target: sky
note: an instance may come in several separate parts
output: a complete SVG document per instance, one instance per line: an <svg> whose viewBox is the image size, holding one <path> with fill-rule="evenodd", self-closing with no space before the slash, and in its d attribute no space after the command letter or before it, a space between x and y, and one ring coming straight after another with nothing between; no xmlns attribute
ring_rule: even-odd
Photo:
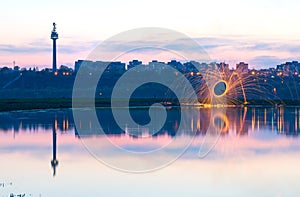
<svg viewBox="0 0 300 197"><path fill-rule="evenodd" d="M254 68L274 67L278 64L288 61L299 59L300 51L300 28L299 24L300 18L299 12L300 2L296 0L253 0L249 1L233 0L187 0L183 1L169 0L153 0L149 1L137 0L87 0L83 1L69 0L54 0L50 1L34 0L13 0L7 1L1 0L0 5L0 66L13 66L13 61L22 67L51 67L51 43L50 36L53 21L57 22L57 30L59 34L58 47L58 65L63 65L73 66L75 61L79 59L85 59L88 55L98 44L114 35L127 30L143 27L161 27L175 30L183 33L197 41L207 52L213 61L226 61L233 67L236 63L243 61L248 62Z"/></svg>

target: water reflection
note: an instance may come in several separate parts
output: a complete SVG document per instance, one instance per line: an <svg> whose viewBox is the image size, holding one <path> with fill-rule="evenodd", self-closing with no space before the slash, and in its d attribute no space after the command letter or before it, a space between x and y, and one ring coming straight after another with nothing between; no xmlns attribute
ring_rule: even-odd
<svg viewBox="0 0 300 197"><path fill-rule="evenodd" d="M55 118L54 123L52 130L52 137L53 145L52 143L53 149L53 155L51 163L51 165L53 169L53 176L57 175L56 174L56 168L58 165L58 161L56 157L56 153L57 145L56 141L57 139L57 126L58 124L56 119ZM64 119L63 125L65 124L65 120Z"/></svg>
<svg viewBox="0 0 300 197"><path fill-rule="evenodd" d="M298 136L300 120L300 108L291 108L287 107L273 108L229 108L223 113L216 113L210 122L211 110L208 108L187 108L183 109L188 115L188 121L180 124L185 124L188 128L181 132L185 136L195 136L192 132L196 130L196 135L200 136L205 134L209 125L216 128L220 128L221 136L231 135L236 136L243 136L266 131L274 135ZM0 134L12 132L13 139L19 132L31 133L35 133L41 130L48 132L52 132L52 155L51 166L53 170L53 176L56 176L56 169L59 163L57 157L57 131L61 134L71 134L78 138L98 135L94 128L94 122L89 121L87 125L79 124L80 130L84 129L84 133L79 134L75 127L71 109L65 109L63 110L47 110L16 112L8 112L0 114ZM98 110L98 117L104 131L108 136L123 137L136 138L135 136L127 135L129 131L123 131L115 122L112 117L111 111L107 108L102 108ZM159 136L166 136L174 137L179 126L180 115L178 108L168 108L168 118L162 129L151 137L156 138ZM146 108L135 108L131 114L135 120L140 123L145 122L144 117L144 113L148 113ZM135 132L140 135L150 131L135 128ZM136 145L137 141L129 142ZM114 141L119 141L114 139Z"/></svg>
<svg viewBox="0 0 300 197"><path fill-rule="evenodd" d="M210 122L211 112L209 108L188 108L184 109L189 113L187 122L184 123L191 129L182 130L182 134L188 136L193 136L195 128L197 132L196 135L204 135L210 123L213 127L220 128L221 136L231 135L238 136L250 135L253 133L267 131L275 135L298 136L300 120L300 108L291 108L287 107L273 108L245 108L228 108L225 113L216 113ZM80 124L80 129L84 128L84 136L79 135L75 127L71 109L65 109L63 110L48 110L17 112L8 112L0 114L0 134L12 132L13 139L19 132L31 133L35 133L41 130L48 132L52 132L52 155L51 166L53 170L53 176L56 176L56 169L59 163L57 157L57 131L61 134L71 134L78 138L98 135L97 131L94 130L93 126L95 123L91 121L86 125ZM123 131L114 121L110 113L111 111L106 108L98 109L98 117L104 131L108 136L123 137L127 135L128 131ZM176 136L176 132L179 124L179 110L176 108L169 108L168 113L169 117L162 129L151 137L155 138L166 135L172 137ZM147 112L147 109L141 108L137 108L132 111L132 115L137 122L143 122L143 113ZM135 132L139 134L146 133L150 131L135 128ZM128 136L126 137L137 138L134 136ZM201 116L195 116L196 112ZM196 119L194 117L201 117ZM132 144L136 142L135 140Z"/></svg>
<svg viewBox="0 0 300 197"><path fill-rule="evenodd" d="M198 135L204 135L210 123L214 127L222 127L221 130L222 135L247 135L256 132L267 130L277 134L282 134L290 136L298 136L300 120L300 108L287 107L269 108L245 108L228 108L222 113L216 113L210 122L211 110L207 108L188 108L184 109L188 115L188 119L184 122L186 130L182 131L185 135L195 135L191 132L196 129ZM41 129L53 132L53 137L56 138L56 132L64 133L73 132L77 138L81 137L76 130L71 109L66 110L29 111L25 112L9 112L0 114L0 133L12 132L14 136L20 132L37 132ZM106 135L124 135L128 132L122 130L115 122L109 109L104 108L98 110L98 118ZM179 110L176 108L168 108L168 118L165 124L153 137L164 135L175 136L180 122ZM79 127L84 130L86 136L99 134L94 129L95 122L89 120L88 124L80 123ZM135 121L140 123L145 122L145 118L144 114L148 113L147 109L139 108L133 110L132 115ZM143 133L148 132L147 129L142 130L138 128L126 128L129 129L134 129L139 133ZM53 139L53 145L57 141Z"/></svg>
<svg viewBox="0 0 300 197"><path fill-rule="evenodd" d="M124 173L118 173L100 164L83 148L80 137L75 127L71 109L55 110L39 110L23 112L12 112L0 113L0 152L1 158L0 193L7 196L11 193L38 196L83 196L87 194L92 194L96 196L119 196L125 193L132 194L131 196L166 196L167 192L175 191L173 196L180 196L184 193L192 192L191 196L237 196L232 193L237 188L235 183L240 182L241 191L238 196L254 196L259 192L263 192L261 196L274 196L268 188L272 187L274 191L285 196L296 196L300 192L296 184L300 171L296 168L300 165L299 155L300 149L298 137L300 120L300 108L228 108L225 113L216 113L210 123L211 110L204 108L187 108L183 109L189 116L185 123L187 128L182 135L175 135L180 123L177 108L168 108L170 117L163 128L159 132L146 142L128 135L123 131L111 120L108 109L99 109L98 115L106 134L117 144L125 147L129 150L139 148L147 150L147 146L151 147L161 145L169 140L176 140L179 147L183 138L195 135L191 131L196 130L198 137L182 158L167 168L157 172L140 175L131 175ZM221 128L221 138L211 154L204 160L197 159L199 144L209 124L215 127ZM105 136L95 136L98 133L93 130L95 123L91 121L86 125L79 125L86 130L86 137L92 140L96 138L101 151L105 152L107 157L118 157L118 162L123 162L125 158L120 155L116 155L101 143ZM142 109L135 109L132 113L136 121L142 121L143 115L148 110ZM144 191L148 191L150 185L158 186L158 190L152 190L151 194L147 195ZM173 149L160 156L164 157L168 154L172 154ZM138 189L132 190L132 185L136 185ZM219 160L222 156L229 160ZM160 177L161 183L154 177ZM111 189L118 186L119 190ZM245 188L250 184L252 188ZM239 155L242 159L237 161ZM80 176L80 180L74 178ZM218 184L218 190L214 189ZM12 181L13 185L9 185Z"/></svg>

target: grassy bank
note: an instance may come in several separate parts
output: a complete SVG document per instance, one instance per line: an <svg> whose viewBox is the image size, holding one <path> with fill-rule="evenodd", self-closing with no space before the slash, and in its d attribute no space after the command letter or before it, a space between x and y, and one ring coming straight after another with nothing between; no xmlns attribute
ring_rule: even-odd
<svg viewBox="0 0 300 197"><path fill-rule="evenodd" d="M72 106L72 99L70 98L25 98L23 99L0 99L0 111L26 110L39 109L45 109L66 108L71 108ZM130 102L130 106L148 106L154 103L165 102L165 99L131 99ZM110 99L104 98L99 99L101 98L95 100L95 106L98 107L106 107L110 106ZM87 106L86 105L86 100L84 99L79 99L77 104L81 107L89 107ZM116 102L122 106L124 100L119 98ZM178 105L178 103L171 101L169 101L168 105ZM79 104L82 103L82 105Z"/></svg>
<svg viewBox="0 0 300 197"><path fill-rule="evenodd" d="M0 99L0 111L24 110L41 109L66 108L72 108L72 98L27 98L25 99ZM252 100L242 106L276 106L280 105L289 106L300 106L300 101L287 100L281 101L277 101L271 100L273 101L259 100ZM172 106L178 106L177 102L173 100L145 98L137 99L130 99L130 106L148 106L154 103L164 102L164 104ZM105 98L101 99L95 99L95 107L105 107L110 106L110 100ZM77 100L82 103L82 107L86 107L86 103L84 99ZM120 99L116 101L118 102L121 106L124 100Z"/></svg>
<svg viewBox="0 0 300 197"><path fill-rule="evenodd" d="M37 98L31 99L28 98L24 99L0 99L0 111L4 111L21 110L41 109L60 108L68 108L72 107L72 99L66 99L62 98L57 99L51 98L48 99L44 98Z"/></svg>

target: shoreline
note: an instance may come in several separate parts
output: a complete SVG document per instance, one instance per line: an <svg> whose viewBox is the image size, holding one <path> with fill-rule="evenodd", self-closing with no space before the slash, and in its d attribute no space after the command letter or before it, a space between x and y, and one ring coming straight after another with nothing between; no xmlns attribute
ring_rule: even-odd
<svg viewBox="0 0 300 197"><path fill-rule="evenodd" d="M49 109L72 108L72 98L29 98L19 99L13 98L15 99L0 99L0 112L15 111L30 110ZM245 104L232 105L222 106L218 107L283 107L287 107L291 106L293 107L300 106L300 101L294 101L288 100L284 101L266 100L253 100L248 102ZM155 103L161 103L166 106L172 107L176 107L180 106L177 100L173 99L146 98L145 98L134 98L130 100L130 106L135 107L146 107L151 105ZM95 98L95 107L110 107L110 99L106 98ZM205 105L200 105L186 104L181 106L192 107L205 107ZM83 104L85 99L81 99L77 101L82 101ZM119 99L120 103L125 99ZM89 107L84 105L82 107ZM122 105L119 106L122 107Z"/></svg>

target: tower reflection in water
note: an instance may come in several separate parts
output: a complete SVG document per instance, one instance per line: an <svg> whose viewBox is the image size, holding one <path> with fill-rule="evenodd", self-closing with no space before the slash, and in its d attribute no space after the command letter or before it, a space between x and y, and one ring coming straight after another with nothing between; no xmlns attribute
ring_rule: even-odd
<svg viewBox="0 0 300 197"><path fill-rule="evenodd" d="M57 136L57 121L55 118L52 130L52 134L53 148L53 155L51 163L52 169L53 167L53 176L57 175L56 174L56 168L58 165L58 161L56 157L57 143L56 144Z"/></svg>
<svg viewBox="0 0 300 197"><path fill-rule="evenodd" d="M56 115L55 114L55 118L53 122L52 131L52 149L53 147L52 156L51 164L53 171L53 176L57 175L56 174L56 169L59 163L58 159L57 158L57 132L60 125L60 129L61 133L63 133L68 132L69 128L69 118L68 113L67 113L63 115L62 120L62 124L59 125L58 123L58 119Z"/></svg>

